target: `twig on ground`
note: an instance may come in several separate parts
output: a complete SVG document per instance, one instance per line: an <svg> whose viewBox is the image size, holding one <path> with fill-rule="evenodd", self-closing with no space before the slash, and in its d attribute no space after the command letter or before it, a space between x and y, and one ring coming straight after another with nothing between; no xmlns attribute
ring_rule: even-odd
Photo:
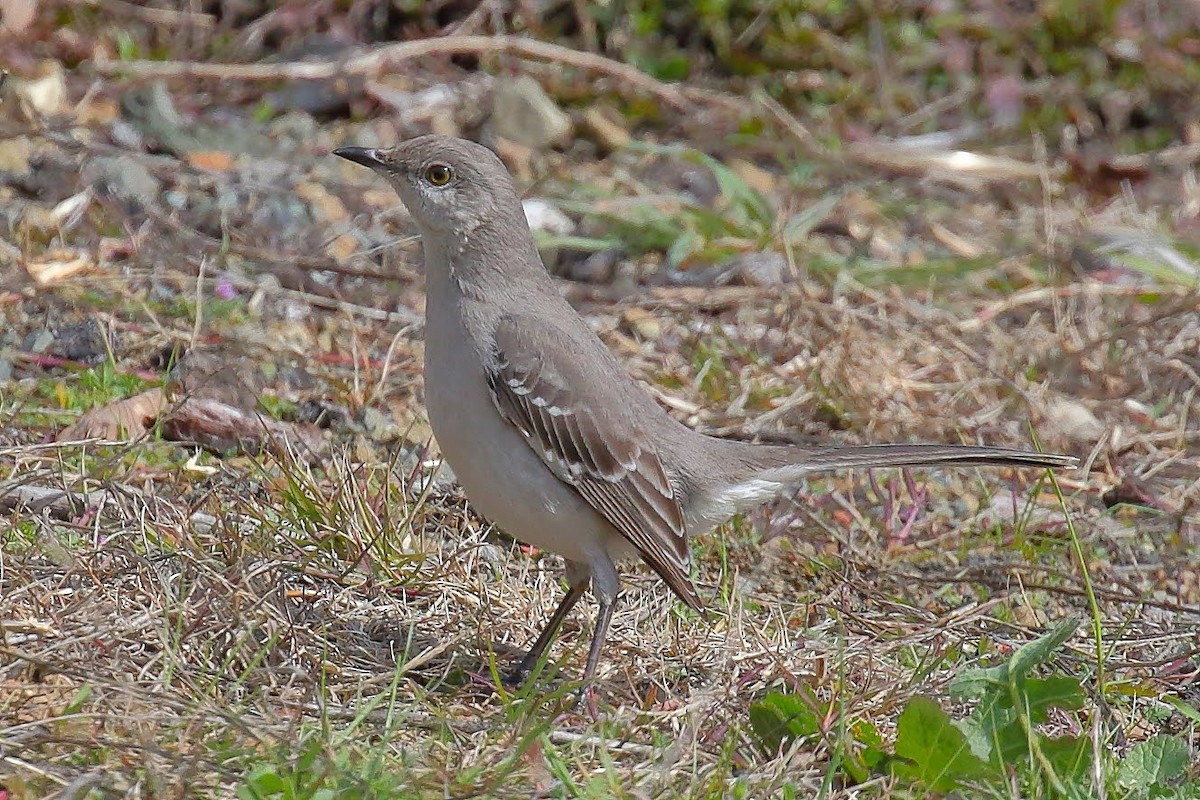
<svg viewBox="0 0 1200 800"><path fill-rule="evenodd" d="M553 43L512 36L446 36L385 45L340 60L246 64L228 64L150 60L93 63L93 71L105 76L122 76L132 79L195 78L252 81L299 80L321 80L344 76L377 76L403 62L434 56L493 53L549 61L608 76L625 85L650 94L677 110L686 110L691 104L686 91L678 86L661 82L634 67L597 54L578 51Z"/></svg>
<svg viewBox="0 0 1200 800"><path fill-rule="evenodd" d="M1036 569L1040 566L1025 563L1018 565L998 565L983 569L971 569L956 575L939 574L933 575L923 575L899 570L886 572L901 581L934 585L957 584L968 585L979 584L995 588L1011 582L1012 576ZM1127 603L1200 617L1200 608L1152 598L1140 593L1138 587L1126 584L1127 594L1098 587L1096 595L1109 602ZM1031 582L1022 576L1021 585L1025 589L1072 597L1085 597L1084 589L1045 582ZM1061 579L1066 578L1061 572L1047 567L1040 570Z"/></svg>
<svg viewBox="0 0 1200 800"><path fill-rule="evenodd" d="M844 159L838 154L821 144L809 130L777 101L760 88L754 95L754 99L775 118L778 123L799 143L805 154L830 163L843 163Z"/></svg>
<svg viewBox="0 0 1200 800"><path fill-rule="evenodd" d="M88 511L100 508L114 492L108 488L85 491L76 491L15 483L0 484L0 511L24 511L37 514L48 512L56 519L71 520ZM190 521L197 532L206 533L217 527L217 518L210 515L196 512L190 515ZM139 491L129 486L127 492L134 495ZM109 508L118 507L110 503Z"/></svg>
<svg viewBox="0 0 1200 800"><path fill-rule="evenodd" d="M155 25L174 27L192 26L212 29L216 23L214 15L202 12L150 7L140 3L127 2L127 0L86 0L86 5L97 6L115 15L139 19Z"/></svg>
<svg viewBox="0 0 1200 800"><path fill-rule="evenodd" d="M656 747L628 741L611 741L595 736L555 728L547 734L550 740L554 744L586 744L605 749L609 752L625 753L648 757L657 756L661 751ZM448 727L462 734L475 734L489 729L491 725L481 721L449 718L421 712L410 712L404 715L404 721L413 726L437 731ZM343 720L354 720L362 717L362 710L351 707L306 703L296 707L307 713L319 716L324 715ZM396 717L394 709L381 708L366 713L366 719L379 722L388 722Z"/></svg>
<svg viewBox="0 0 1200 800"><path fill-rule="evenodd" d="M1081 296L1097 297L1108 296L1123 297L1138 296L1146 293L1146 287L1141 285L1121 285L1088 282L1084 283L1074 283L1064 286L1048 286L1035 288L1017 293L983 307L977 314L958 323L957 327L960 332L978 331L988 322L1001 315L1026 305L1037 305L1056 299ZM1157 293L1175 293L1182 295L1188 292L1184 287L1163 286L1154 288Z"/></svg>

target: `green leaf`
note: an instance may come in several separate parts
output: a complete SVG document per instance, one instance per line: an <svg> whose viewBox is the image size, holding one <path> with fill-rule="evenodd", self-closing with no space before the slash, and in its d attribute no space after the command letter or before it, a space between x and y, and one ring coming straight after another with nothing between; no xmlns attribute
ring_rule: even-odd
<svg viewBox="0 0 1200 800"><path fill-rule="evenodd" d="M119 61L130 61L140 59L140 51L133 37L128 33L124 31L117 31L116 35L118 52L117 54Z"/></svg>
<svg viewBox="0 0 1200 800"><path fill-rule="evenodd" d="M729 236L736 236L740 233L745 232L745 224L739 224L737 220L733 220L726 211L714 211L696 206L690 206L687 210L694 222L699 234L710 239L714 239Z"/></svg>
<svg viewBox="0 0 1200 800"><path fill-rule="evenodd" d="M1040 749L1053 768L1056 775L1066 783L1078 784L1088 781L1092 766L1092 744L1090 738L1066 736L1051 738L1039 734L1038 741Z"/></svg>
<svg viewBox="0 0 1200 800"><path fill-rule="evenodd" d="M967 700L979 697L990 691L1007 688L1008 670L1008 663L993 667L965 670L953 678L949 686L949 692L952 698L959 700Z"/></svg>
<svg viewBox="0 0 1200 800"><path fill-rule="evenodd" d="M962 780L985 776L990 773L988 766L972 753L965 736L952 722L947 714L932 699L915 697L908 702L897 723L896 754L897 760L891 763L893 770L898 776L921 782L934 792L947 792L957 788Z"/></svg>
<svg viewBox="0 0 1200 800"><path fill-rule="evenodd" d="M78 713L86 704L93 694L93 688L88 684L84 684L76 691L64 710L63 713L68 715Z"/></svg>
<svg viewBox="0 0 1200 800"><path fill-rule="evenodd" d="M689 150L682 153L685 159L708 167L713 174L721 191L733 208L745 214L748 222L754 222L763 225L771 225L774 214L767 199L734 171L719 161L699 151Z"/></svg>
<svg viewBox="0 0 1200 800"><path fill-rule="evenodd" d="M992 762L996 767L998 763L992 760L993 739L985 725L974 715L965 719L955 720L953 724L963 733L973 754L984 762Z"/></svg>
<svg viewBox="0 0 1200 800"><path fill-rule="evenodd" d="M270 121L274 118L276 111L275 107L273 103L264 98L258 103L253 112L254 120L259 123L266 123Z"/></svg>
<svg viewBox="0 0 1200 800"><path fill-rule="evenodd" d="M836 208L841 199L840 193L830 193L789 218L783 229L783 238L786 243L792 244L800 242L807 238L816 227L825 221Z"/></svg>
<svg viewBox="0 0 1200 800"><path fill-rule="evenodd" d="M864 719L850 724L849 732L852 739L859 747L842 748L841 768L854 784L863 783L870 779L873 773L880 772L889 755L883 748L883 739L874 725Z"/></svg>
<svg viewBox="0 0 1200 800"><path fill-rule="evenodd" d="M254 798L261 798L284 793L286 789L286 783L271 764L260 764L250 770L246 777L246 785L239 789L239 796Z"/></svg>
<svg viewBox="0 0 1200 800"><path fill-rule="evenodd" d="M1048 679L1030 679L1022 683L1020 691L991 691L985 694L968 719L956 723L966 736L974 753L998 770L1005 764L1026 763L1031 761L1029 728L1046 719L1046 709L1051 707L1076 708L1082 703L1082 697L1076 698L1075 693L1079 691L1076 679L1056 677ZM1022 704L1020 708L1014 707L1014 696Z"/></svg>
<svg viewBox="0 0 1200 800"><path fill-rule="evenodd" d="M989 736L1017 721L1018 717L1018 712L1013 706L1011 694L1007 690L986 692L970 716L979 723L982 728Z"/></svg>
<svg viewBox="0 0 1200 800"><path fill-rule="evenodd" d="M1078 678L1070 676L1055 676L1044 679L1028 678L1024 684L1025 694L1027 698L1030 720L1035 723L1045 722L1047 709L1054 708L1069 710L1076 710L1083 707L1085 696Z"/></svg>
<svg viewBox="0 0 1200 800"><path fill-rule="evenodd" d="M1081 621L1079 617L1070 617L1060 623L1045 635L1017 649L1009 661L1008 666L1010 675L1019 679L1025 677L1035 668L1045 663L1077 629Z"/></svg>
<svg viewBox="0 0 1200 800"><path fill-rule="evenodd" d="M861 754L862 762L867 766L873 768L879 766L888 755L882 748L884 744L883 739L874 725L862 719L851 726L851 732L855 741L866 746Z"/></svg>
<svg viewBox="0 0 1200 800"><path fill-rule="evenodd" d="M682 81L688 77L693 62L687 55L680 53L675 53L651 60L647 60L644 68L657 78L661 80L672 81Z"/></svg>
<svg viewBox="0 0 1200 800"><path fill-rule="evenodd" d="M1200 710L1177 697L1171 696L1165 696L1160 699L1181 714L1195 723L1200 724Z"/></svg>
<svg viewBox="0 0 1200 800"><path fill-rule="evenodd" d="M667 250L665 258L667 266L675 268L681 266L703 243L701 237L691 230L684 230L674 241Z"/></svg>
<svg viewBox="0 0 1200 800"><path fill-rule="evenodd" d="M771 692L760 701L750 704L749 715L751 727L764 751L772 755L779 752L783 744L799 739L811 738L821 734L820 721L810 698L794 693Z"/></svg>
<svg viewBox="0 0 1200 800"><path fill-rule="evenodd" d="M1188 762L1188 748L1185 742L1178 738L1164 735L1159 735L1140 743L1130 750L1118 769L1116 776L1117 784L1125 788L1146 787L1156 785L1164 785L1182 774Z"/></svg>
<svg viewBox="0 0 1200 800"><path fill-rule="evenodd" d="M949 688L952 698L967 699L980 696L990 689L1005 688L1023 679L1036 667L1047 662L1052 655L1074 632L1080 624L1079 617L1070 617L1043 636L1017 649L1006 663L994 667L964 671L952 681Z"/></svg>

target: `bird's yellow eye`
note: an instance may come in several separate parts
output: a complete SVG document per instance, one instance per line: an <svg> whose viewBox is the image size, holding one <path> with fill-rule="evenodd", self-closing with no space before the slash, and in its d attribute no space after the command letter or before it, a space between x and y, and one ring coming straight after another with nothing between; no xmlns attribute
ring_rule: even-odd
<svg viewBox="0 0 1200 800"><path fill-rule="evenodd" d="M425 174L425 178L427 182L436 187L441 187L445 186L452 180L454 173L451 167L447 165L439 163L435 163L427 167Z"/></svg>

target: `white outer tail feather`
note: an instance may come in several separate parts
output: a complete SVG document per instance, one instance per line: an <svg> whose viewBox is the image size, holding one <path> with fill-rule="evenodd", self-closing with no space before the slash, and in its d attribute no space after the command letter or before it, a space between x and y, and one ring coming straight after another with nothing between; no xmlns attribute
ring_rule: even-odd
<svg viewBox="0 0 1200 800"><path fill-rule="evenodd" d="M738 513L761 505L778 497L811 473L856 468L899 467L982 466L989 465L1045 469L1077 466L1079 460L1070 456L985 447L926 445L874 445L798 452L789 448L769 448L776 457L794 457L795 462L764 467L749 479L725 486L696 498L691 507L687 523L688 530L695 533L707 531Z"/></svg>
<svg viewBox="0 0 1200 800"><path fill-rule="evenodd" d="M749 480L723 487L719 492L709 495L692 507L692 515L688 520L688 530L697 532L706 531L729 520L734 515L760 506L779 497L788 490L797 487L800 481L809 473L820 470L804 464L795 464L765 469Z"/></svg>

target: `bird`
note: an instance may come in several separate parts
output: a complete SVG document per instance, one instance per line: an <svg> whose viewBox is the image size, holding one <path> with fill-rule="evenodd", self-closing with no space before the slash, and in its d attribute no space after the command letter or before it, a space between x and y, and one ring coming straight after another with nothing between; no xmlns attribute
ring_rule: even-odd
<svg viewBox="0 0 1200 800"><path fill-rule="evenodd" d="M986 446L931 444L886 444L818 447L754 443L708 436L673 418L628 372L557 289L537 250L513 179L498 156L485 146L455 137L427 134L389 148L339 147L332 154L373 170L390 184L407 208L422 240L426 282L424 381L428 418L441 452L473 507L486 519L516 539L564 557L567 592L507 679L522 683L538 663L563 622L590 587L598 607L581 685L593 682L621 588L617 563L639 556L688 607L701 612L705 606L691 578L691 541L740 513L777 498L811 474L852 468L989 465L1045 469L1077 466L1074 456Z"/></svg>

